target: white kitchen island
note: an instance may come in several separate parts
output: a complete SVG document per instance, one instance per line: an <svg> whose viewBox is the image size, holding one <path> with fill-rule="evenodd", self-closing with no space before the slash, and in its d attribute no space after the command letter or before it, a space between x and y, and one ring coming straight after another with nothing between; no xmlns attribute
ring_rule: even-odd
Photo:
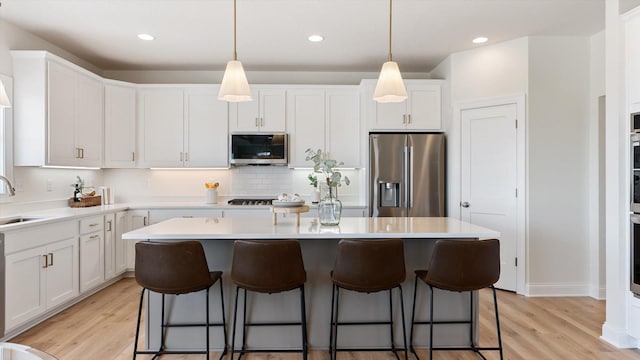
<svg viewBox="0 0 640 360"><path fill-rule="evenodd" d="M174 218L123 234L123 239L143 241L147 240L160 241L200 240L203 244L211 270L223 270L226 318L230 330L233 310L233 297L235 289L228 276L231 265L233 240L238 239L296 239L300 240L307 275L306 294L309 347L313 349L328 349L331 284L329 274L333 264L337 242L343 238L379 239L386 238L400 238L405 240L405 253L407 277L403 287L408 337L413 295L414 270L427 267L434 241L443 238L483 239L500 237L499 232L450 218L391 218L344 217L338 226L322 226L313 218L303 218L297 227L294 218L279 219L277 225L267 218ZM285 292L280 294L249 294L248 312L254 321L284 320L297 321L299 317L299 300L297 294ZM361 320L386 319L388 312L388 296L386 292L370 295L344 291L341 295L341 320ZM277 348L287 347L296 348L300 346L299 327L257 328L247 329L247 345ZM369 327L340 327L339 345L345 347L387 346L388 340L388 327L381 326ZM172 321L200 322L204 312L204 294L190 294L169 298L167 315ZM459 320L468 317L469 297L465 294L436 291L435 298L437 319ZM171 349L204 348L202 329L172 328L167 331L166 345ZM440 345L467 345L468 328L462 325L439 326L433 341ZM151 313L147 314L145 334L150 348L155 349L159 343L159 326L160 296L151 296ZM424 285L418 293L416 319L426 319L428 315L428 292ZM413 341L418 348L428 346L428 326L417 326ZM213 320L219 316L219 298L216 285L211 292L211 314ZM211 332L211 349L222 349L221 330L214 327ZM401 322L397 319L395 333L397 345L402 344ZM395 302L399 296L394 291Z"/></svg>

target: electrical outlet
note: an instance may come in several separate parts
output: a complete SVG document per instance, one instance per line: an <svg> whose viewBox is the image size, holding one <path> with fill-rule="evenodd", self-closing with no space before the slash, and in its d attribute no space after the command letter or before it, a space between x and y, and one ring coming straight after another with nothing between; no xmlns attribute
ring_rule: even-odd
<svg viewBox="0 0 640 360"><path fill-rule="evenodd" d="M46 191L48 192L52 192L53 190L53 186L52 181L51 179L47 179L46 182Z"/></svg>
<svg viewBox="0 0 640 360"><path fill-rule="evenodd" d="M24 185L22 181L23 180L16 180L15 185L14 187L16 192L22 192L24 189Z"/></svg>

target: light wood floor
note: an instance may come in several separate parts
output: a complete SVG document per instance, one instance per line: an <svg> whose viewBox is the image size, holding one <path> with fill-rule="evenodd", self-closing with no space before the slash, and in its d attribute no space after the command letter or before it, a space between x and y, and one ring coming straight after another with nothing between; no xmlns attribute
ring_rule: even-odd
<svg viewBox="0 0 640 360"><path fill-rule="evenodd" d="M599 339L606 303L588 298L529 298L501 291L498 295L505 359L581 359L640 360L640 350L620 350ZM133 279L124 279L12 340L47 352L62 360L122 360L131 358L138 300L140 288ZM482 291L480 303L481 309L481 345L490 346L495 340L494 321L490 291ZM348 352L337 355L339 360L377 360L396 359L389 353L353 353ZM478 359L470 352L436 352L433 358L442 360L461 359ZM300 359L300 354L253 354L242 359ZM327 351L311 351L310 360L324 360L329 358ZM193 356L166 356L161 359L204 359L203 355ZM499 359L495 352L487 352L487 359ZM428 359L428 352L419 351L420 359ZM138 359L149 359L145 355Z"/></svg>

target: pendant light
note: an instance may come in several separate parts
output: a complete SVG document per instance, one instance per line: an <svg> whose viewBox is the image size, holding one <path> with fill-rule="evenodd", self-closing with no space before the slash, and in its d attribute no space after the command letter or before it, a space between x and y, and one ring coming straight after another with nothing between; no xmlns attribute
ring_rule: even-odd
<svg viewBox="0 0 640 360"><path fill-rule="evenodd" d="M236 0L234 0L234 36L233 47L234 45L233 59L227 63L219 93L218 99L230 102L235 102L252 101L251 91L246 77L241 62L237 60L236 43Z"/></svg>
<svg viewBox="0 0 640 360"><path fill-rule="evenodd" d="M392 0L389 0L389 46L388 61L383 64L374 93L373 100L381 103L394 102L402 102L408 97L400 71L397 63L392 60L391 44L392 42Z"/></svg>
<svg viewBox="0 0 640 360"><path fill-rule="evenodd" d="M11 107L11 103L9 99L2 81L0 81L0 108L9 108Z"/></svg>

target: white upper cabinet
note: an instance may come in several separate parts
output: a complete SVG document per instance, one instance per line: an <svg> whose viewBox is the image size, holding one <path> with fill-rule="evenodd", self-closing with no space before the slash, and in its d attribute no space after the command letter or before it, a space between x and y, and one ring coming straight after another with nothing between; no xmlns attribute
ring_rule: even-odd
<svg viewBox="0 0 640 360"><path fill-rule="evenodd" d="M245 102L231 103L229 107L229 130L232 132L284 132L286 120L286 93L285 89L264 87L254 85L252 88L253 101Z"/></svg>
<svg viewBox="0 0 640 360"><path fill-rule="evenodd" d="M228 139L227 132L228 110L227 103L217 100L218 86L212 86L187 88L166 86L144 87L139 90L139 144L140 154L139 165L143 167L228 167L227 144Z"/></svg>
<svg viewBox="0 0 640 360"><path fill-rule="evenodd" d="M370 103L370 111L369 128L372 130L392 131L397 130L406 131L442 131L441 92L442 80L405 80L408 97L406 101L398 103L380 103L373 101L372 96L375 85L375 80L366 80L362 82L367 91L363 101Z"/></svg>
<svg viewBox="0 0 640 360"><path fill-rule="evenodd" d="M67 61L43 51L12 51L14 72L15 144L14 164L18 166L80 166L97 167L102 166L103 152L103 118L104 88L101 78Z"/></svg>
<svg viewBox="0 0 640 360"><path fill-rule="evenodd" d="M130 84L108 81L105 85L105 107L104 111L105 121L105 159L104 163L105 167L116 168L128 168L135 167L136 163L136 92L134 84Z"/></svg>
<svg viewBox="0 0 640 360"><path fill-rule="evenodd" d="M361 141L363 134L360 123L360 107L358 86L334 86L332 87L313 87L295 88L287 92L287 126L290 135L289 146L289 167L307 167L312 166L311 162L305 160L305 149L321 149L327 152L331 158L343 162L345 167L361 167Z"/></svg>
<svg viewBox="0 0 640 360"><path fill-rule="evenodd" d="M630 112L636 112L640 111L640 81L637 80L640 79L640 12L635 11L627 18L625 23L626 53L626 78L631 80L627 82L627 96L628 108Z"/></svg>

